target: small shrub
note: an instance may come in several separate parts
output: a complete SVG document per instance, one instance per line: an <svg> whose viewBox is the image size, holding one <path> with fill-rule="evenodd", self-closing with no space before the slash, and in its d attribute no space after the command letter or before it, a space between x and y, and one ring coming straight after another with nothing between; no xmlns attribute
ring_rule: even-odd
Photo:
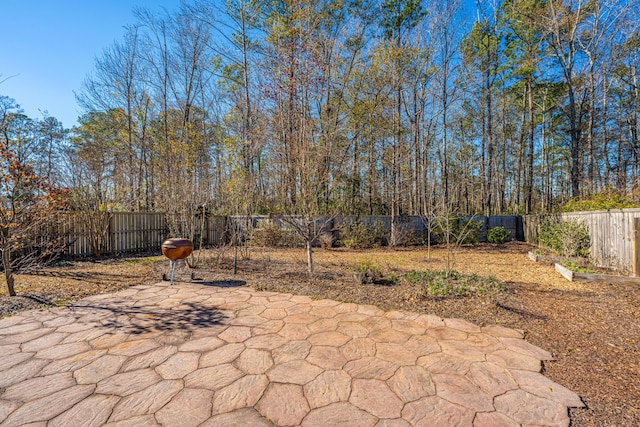
<svg viewBox="0 0 640 427"><path fill-rule="evenodd" d="M555 219L550 219L542 223L538 237L539 244L560 256L567 257L589 257L590 237L588 227L583 223L571 220L565 221L559 221Z"/></svg>
<svg viewBox="0 0 640 427"><path fill-rule="evenodd" d="M389 284L394 285L398 284L399 280L399 278L395 273L391 273L387 278L387 282L388 280Z"/></svg>
<svg viewBox="0 0 640 427"><path fill-rule="evenodd" d="M408 220L408 218L404 216L401 216L396 219L395 234L394 236L389 236L390 242L389 240L389 246L409 246L421 244L421 240L416 236L415 231L414 224ZM395 241L391 241L392 237Z"/></svg>
<svg viewBox="0 0 640 427"><path fill-rule="evenodd" d="M561 245L561 234L559 222L552 220L544 220L540 225L540 230L538 234L538 244L547 249L559 255L560 255Z"/></svg>
<svg viewBox="0 0 640 427"><path fill-rule="evenodd" d="M359 222L349 224L341 230L341 242L345 247L353 249L362 249L378 247L386 243L387 234L382 223L378 222L373 225L368 226Z"/></svg>
<svg viewBox="0 0 640 427"><path fill-rule="evenodd" d="M447 272L448 271L442 271L438 273L445 278L456 280L462 277L463 277L460 273L455 270L452 269Z"/></svg>
<svg viewBox="0 0 640 427"><path fill-rule="evenodd" d="M324 232L319 235L318 239L319 245L320 243L321 248L325 249L332 248L335 242L334 238L333 233L328 232Z"/></svg>
<svg viewBox="0 0 640 427"><path fill-rule="evenodd" d="M405 273L404 278L413 285L420 286L422 296L426 298L431 297L444 297L452 295L456 296L483 295L487 294L494 295L507 289L493 277L484 277L476 275L466 275L453 270L448 273L445 271L437 271L427 270L422 272L418 271L412 271Z"/></svg>
<svg viewBox="0 0 640 427"><path fill-rule="evenodd" d="M456 237L457 243L466 244L471 244L473 245L478 244L482 228L482 223L472 218L459 220L459 228Z"/></svg>
<svg viewBox="0 0 640 427"><path fill-rule="evenodd" d="M501 226L497 226L499 227L494 227L489 230L487 236L487 241L490 243L502 244L506 242L510 239L510 232Z"/></svg>
<svg viewBox="0 0 640 427"><path fill-rule="evenodd" d="M428 295L435 296L447 296L452 292L453 288L441 277L437 277L436 279L429 282L427 286L427 291Z"/></svg>
<svg viewBox="0 0 640 427"><path fill-rule="evenodd" d="M267 221L261 221L253 231L251 237L251 241L252 245L266 247L278 247L282 245L284 238L282 231L278 225Z"/></svg>
<svg viewBox="0 0 640 427"><path fill-rule="evenodd" d="M481 294L485 294L489 293L493 294L504 291L508 289L496 279L492 277L484 277L478 276L474 274L468 277L467 282L477 293Z"/></svg>
<svg viewBox="0 0 640 427"><path fill-rule="evenodd" d="M482 223L473 217L442 216L435 219L434 224L433 234L437 243L466 244L478 244L482 228Z"/></svg>
<svg viewBox="0 0 640 427"><path fill-rule="evenodd" d="M281 228L279 225L271 221L266 220L258 222L258 225L252 232L250 240L251 244L255 246L266 247L299 247L304 244L295 232Z"/></svg>
<svg viewBox="0 0 640 427"><path fill-rule="evenodd" d="M594 270L580 265L577 262L573 261L563 261L561 264L570 270L571 270L577 273L594 274L598 273Z"/></svg>
<svg viewBox="0 0 640 427"><path fill-rule="evenodd" d="M379 266L370 261L364 261L354 270L354 276L356 283L361 284L369 284L379 280L383 277L382 276Z"/></svg>
<svg viewBox="0 0 640 427"><path fill-rule="evenodd" d="M419 271L412 270L404 274L405 279L411 284L414 285L421 283L424 277L424 273Z"/></svg>
<svg viewBox="0 0 640 427"><path fill-rule="evenodd" d="M453 291L454 295L458 296L462 296L467 294L468 293L470 289L468 284L467 283L463 283L458 286L454 288L453 287Z"/></svg>

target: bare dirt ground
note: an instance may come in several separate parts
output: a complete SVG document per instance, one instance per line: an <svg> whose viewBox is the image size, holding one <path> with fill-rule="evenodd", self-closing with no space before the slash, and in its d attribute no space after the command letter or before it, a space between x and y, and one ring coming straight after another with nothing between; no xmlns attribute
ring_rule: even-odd
<svg viewBox="0 0 640 427"><path fill-rule="evenodd" d="M211 250L200 255L200 267L193 271L197 279L213 282L241 282L258 289L283 291L364 304L374 304L386 310L396 309L430 313L445 317L463 318L481 325L498 324L523 330L530 342L552 352L556 360L544 364L545 375L579 394L588 407L571 411L572 426L640 426L640 286L577 282L569 282L556 273L551 264L535 263L527 258L526 252L532 248L525 244L513 242L504 246L484 245L463 248L456 254L454 268L462 273L496 277L508 289L500 294L459 297L424 297L420 287L401 279L396 284L354 284L353 272L363 261L378 265L386 277L393 275L400 277L409 270L443 269L448 252L441 248L433 249L429 258L425 248L401 249L382 249L355 251L343 249L318 250L314 251L316 271L314 279L309 281L306 271L306 255L303 249L272 249L254 248L240 254L236 275L232 275L233 253L228 249ZM114 291L134 284L158 282L169 271L168 262L159 257L92 262L86 261L51 267L36 274L18 277L16 287L20 297L8 298L4 284L0 281L0 317L22 310L49 304L63 305L90 294ZM186 281L190 279L190 271L180 269L176 279Z"/></svg>

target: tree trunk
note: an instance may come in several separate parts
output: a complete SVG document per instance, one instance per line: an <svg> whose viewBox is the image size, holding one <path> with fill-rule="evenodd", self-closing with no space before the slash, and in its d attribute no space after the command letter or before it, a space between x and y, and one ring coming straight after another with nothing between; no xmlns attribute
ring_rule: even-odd
<svg viewBox="0 0 640 427"><path fill-rule="evenodd" d="M314 269L313 268L313 256L312 241L308 239L307 239L306 243L307 255L307 262L309 277L312 278L313 276Z"/></svg>
<svg viewBox="0 0 640 427"><path fill-rule="evenodd" d="M632 67L633 97L633 108L631 113L631 117L629 121L630 129L630 142L633 155L633 178L634 182L637 182L639 168L640 166L638 149L639 151L638 130L638 120L637 107L640 96L638 88L638 80L635 67Z"/></svg>
<svg viewBox="0 0 640 427"><path fill-rule="evenodd" d="M601 120L602 136L603 158L605 163L604 182L603 184L606 189L611 185L610 178L612 171L612 167L609 155L609 145L607 121L608 119L608 97L607 74L603 73L603 85L602 102L602 116Z"/></svg>
<svg viewBox="0 0 640 427"><path fill-rule="evenodd" d="M492 121L493 123L492 112L492 96L491 92L492 88L490 72L487 70L487 90L486 99L487 107L487 126L486 130L487 134L487 156L486 179L486 215L491 217L492 211L493 180L493 150L494 140Z"/></svg>
<svg viewBox="0 0 640 427"><path fill-rule="evenodd" d="M517 169L515 197L516 197L515 204L515 211L520 213L521 197L526 199L526 187L524 193L522 190L522 182L526 180L526 174L524 171L524 159L525 151L524 147L526 115L524 107L526 98L527 86L523 86L522 103L523 107L521 112L519 133L518 142L519 140L518 154Z"/></svg>
<svg viewBox="0 0 640 427"><path fill-rule="evenodd" d="M525 210L526 214L530 214L532 210L533 198L534 153L534 132L535 128L533 96L533 85L530 76L527 80L528 108L529 133L528 138L528 150L527 167L528 171L526 189L527 192L525 204Z"/></svg>
<svg viewBox="0 0 640 427"><path fill-rule="evenodd" d="M449 202L449 192L448 147L447 135L448 127L448 80L449 76L448 61L445 61L442 68L442 91L441 95L442 101L442 157L441 161L442 177L442 191L443 193L442 204L443 211ZM446 44L448 40L445 39Z"/></svg>
<svg viewBox="0 0 640 427"><path fill-rule="evenodd" d="M2 252L2 259L5 277L8 289L9 295L12 296L17 296L14 288L14 278L10 260L11 254L9 249L5 248Z"/></svg>
<svg viewBox="0 0 640 427"><path fill-rule="evenodd" d="M594 140L596 108L595 105L595 81L593 60L591 60L589 71L589 117L587 139L588 151L587 155L588 171L588 183L589 193L592 194L596 191L595 166L596 163L595 158L595 147Z"/></svg>
<svg viewBox="0 0 640 427"><path fill-rule="evenodd" d="M542 200L542 212L548 212L550 205L550 172L549 151L547 146L546 135L546 114L543 110L542 115L541 131L542 153L542 163L544 174L544 196ZM545 105L545 102L542 103Z"/></svg>
<svg viewBox="0 0 640 427"><path fill-rule="evenodd" d="M577 106L575 99L575 92L573 86L569 85L568 91L569 97L569 120L571 144L570 154L571 156L570 175L571 187L571 197L580 197L580 170L581 166L580 159L581 149L580 132L578 120Z"/></svg>

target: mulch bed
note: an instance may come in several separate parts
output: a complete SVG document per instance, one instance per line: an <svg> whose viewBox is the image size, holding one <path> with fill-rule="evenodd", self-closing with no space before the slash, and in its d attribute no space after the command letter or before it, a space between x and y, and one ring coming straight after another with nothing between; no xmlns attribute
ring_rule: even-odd
<svg viewBox="0 0 640 427"><path fill-rule="evenodd" d="M315 251L315 275L311 282L306 273L306 255L303 249L252 249L242 253L237 265L237 275L232 274L233 252L227 249L210 250L202 254L196 276L210 282L233 282L264 290L288 292L363 304L372 304L386 310L407 310L469 320L480 325L499 324L525 331L527 340L551 352L556 359L543 365L545 375L579 394L588 407L571 410L572 426L589 426L640 425L640 286L567 281L555 272L552 263L536 263L527 258L528 245L513 242L506 245L484 245L460 248L455 254L438 247L428 256L426 249L381 249L357 251L335 249ZM74 261L69 265L48 268L35 275L19 276L17 288L20 297L8 298L5 288L0 288L0 318L21 310L40 307L43 303L62 305L91 294L110 292L136 284L157 282L168 269L167 263L140 258L98 262ZM401 276L409 270L443 269L447 258L453 256L453 268L462 273L496 277L508 290L496 295L425 297L419 288L401 279L395 285L390 283L358 285L354 283L353 272L362 262L375 262L385 275ZM177 280L189 280L190 272L182 270L177 273Z"/></svg>

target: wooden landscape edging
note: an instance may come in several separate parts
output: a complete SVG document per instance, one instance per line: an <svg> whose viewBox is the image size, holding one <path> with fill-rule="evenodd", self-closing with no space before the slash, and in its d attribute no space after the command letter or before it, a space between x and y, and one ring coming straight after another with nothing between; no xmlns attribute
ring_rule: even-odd
<svg viewBox="0 0 640 427"><path fill-rule="evenodd" d="M559 260L561 259L561 258L557 256L541 255L536 254L532 251L528 251L528 256L532 261L536 262L540 262L555 263Z"/></svg>
<svg viewBox="0 0 640 427"><path fill-rule="evenodd" d="M564 257L549 255L541 255L537 254L532 251L528 251L528 256L532 261L537 262L543 262L553 264L560 262L567 261L571 261L579 263L583 260L575 257Z"/></svg>
<svg viewBox="0 0 640 427"><path fill-rule="evenodd" d="M573 281L600 282L619 284L640 284L640 277L635 277L612 275L575 272L565 267L558 263L555 263L555 270L568 280Z"/></svg>
<svg viewBox="0 0 640 427"><path fill-rule="evenodd" d="M576 272L564 266L559 263L555 262L555 270L568 280L573 281L600 282L620 284L640 284L640 277L601 274ZM528 257L535 262L539 262L547 260L554 257L541 256L536 254L532 251L528 251Z"/></svg>

